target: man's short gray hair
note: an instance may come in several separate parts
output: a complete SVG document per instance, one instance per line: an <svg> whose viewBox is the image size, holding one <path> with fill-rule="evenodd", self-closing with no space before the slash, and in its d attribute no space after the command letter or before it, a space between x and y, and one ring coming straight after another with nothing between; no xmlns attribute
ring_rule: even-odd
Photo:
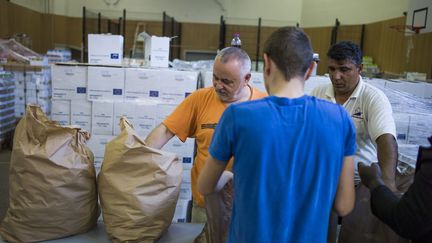
<svg viewBox="0 0 432 243"><path fill-rule="evenodd" d="M226 63L232 59L239 60L242 65L242 71L247 73L251 71L251 60L247 53L243 50L241 48L235 47L226 47L218 52L217 56L215 58L216 61L219 57L222 63Z"/></svg>

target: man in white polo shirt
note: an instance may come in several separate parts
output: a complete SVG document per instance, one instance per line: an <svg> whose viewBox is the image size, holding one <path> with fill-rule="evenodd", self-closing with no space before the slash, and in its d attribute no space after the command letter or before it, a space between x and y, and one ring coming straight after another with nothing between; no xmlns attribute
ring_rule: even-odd
<svg viewBox="0 0 432 243"><path fill-rule="evenodd" d="M395 175L397 163L397 148L395 123L392 114L392 109L389 100L382 91L364 82L360 76L362 69L362 54L360 48L354 42L344 41L331 46L327 54L328 58L328 69L332 84L318 87L313 90L311 95L343 105L350 115L356 127L356 135L357 150L354 156L355 167L356 205L351 214L343 218L339 242L375 242L372 238L380 238L376 231L377 227L381 227L379 220L372 215L369 205L369 190L360 184L360 179L357 170L357 163L362 162L368 164L378 162L383 170L383 180L391 190L396 191L395 180ZM329 228L329 240L335 236L336 225L337 221L334 217L329 224L334 226Z"/></svg>

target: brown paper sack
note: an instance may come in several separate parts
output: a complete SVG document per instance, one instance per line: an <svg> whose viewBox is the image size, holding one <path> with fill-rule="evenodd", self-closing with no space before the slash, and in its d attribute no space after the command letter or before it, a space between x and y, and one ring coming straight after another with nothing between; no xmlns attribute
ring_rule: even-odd
<svg viewBox="0 0 432 243"><path fill-rule="evenodd" d="M219 243L226 242L228 234L231 218L233 199L234 194L233 181L229 180L224 186L221 191L213 193L205 197L207 221L201 233L195 238L194 243Z"/></svg>
<svg viewBox="0 0 432 243"><path fill-rule="evenodd" d="M10 166L10 201L8 210L0 229L0 234L4 240L15 242L32 242L60 238L85 232L91 229L96 223L99 213L97 202L96 176L93 161L93 154L84 143L89 139L89 134L77 128L63 127L48 119L39 107L28 105L25 114L16 128Z"/></svg>
<svg viewBox="0 0 432 243"><path fill-rule="evenodd" d="M121 130L120 135L107 144L101 170L98 176L98 186L104 222L108 233L114 242L153 242L161 237L171 224L179 194L182 177L182 165L175 154L147 147L134 130L132 126L125 118L121 118L120 124Z"/></svg>

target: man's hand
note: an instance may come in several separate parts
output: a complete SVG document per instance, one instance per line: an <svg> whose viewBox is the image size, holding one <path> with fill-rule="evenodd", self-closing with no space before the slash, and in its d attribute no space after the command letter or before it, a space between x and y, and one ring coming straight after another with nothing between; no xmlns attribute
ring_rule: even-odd
<svg viewBox="0 0 432 243"><path fill-rule="evenodd" d="M361 182L367 187L371 190L372 190L376 187L381 185L385 185L385 184L382 178L382 175L380 167L378 163L374 163L369 166L368 166L361 162L359 162L358 165L358 172L361 178Z"/></svg>

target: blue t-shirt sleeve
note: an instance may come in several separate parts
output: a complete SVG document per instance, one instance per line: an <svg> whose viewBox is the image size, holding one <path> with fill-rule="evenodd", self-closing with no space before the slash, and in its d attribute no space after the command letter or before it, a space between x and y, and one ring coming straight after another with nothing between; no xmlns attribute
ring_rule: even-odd
<svg viewBox="0 0 432 243"><path fill-rule="evenodd" d="M209 152L212 157L216 159L227 163L232 156L233 134L234 134L233 115L232 106L229 106L222 115L220 119L213 135L211 143L209 148Z"/></svg>
<svg viewBox="0 0 432 243"><path fill-rule="evenodd" d="M344 140L345 138L344 145L345 145L344 152L344 156L351 156L355 154L356 150L356 129L354 124L351 118L345 110L344 108L340 107L341 111L342 110L344 126L345 128L344 135L345 133Z"/></svg>

